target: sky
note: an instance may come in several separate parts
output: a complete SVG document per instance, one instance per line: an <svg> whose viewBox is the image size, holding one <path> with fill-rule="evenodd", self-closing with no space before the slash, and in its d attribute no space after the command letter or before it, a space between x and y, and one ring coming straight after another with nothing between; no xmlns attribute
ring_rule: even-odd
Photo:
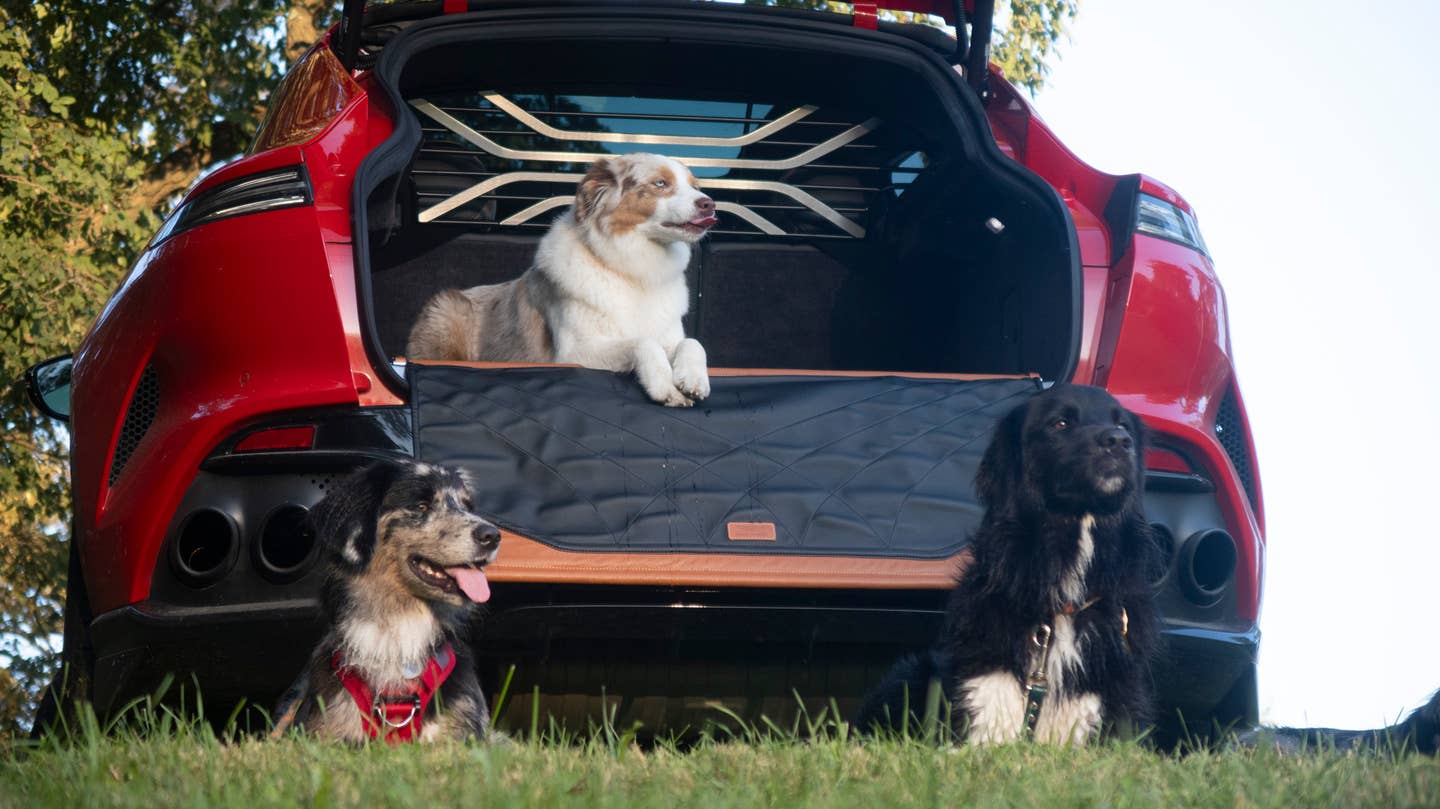
<svg viewBox="0 0 1440 809"><path fill-rule="evenodd" d="M1378 6L1323 0L1303 4L1268 1L1084 0L1047 85L1033 100L1041 116L1070 148L1095 167L1113 173L1143 172L1177 189L1194 207L1227 295L1234 359L1255 437L1268 523L1259 684L1262 721L1303 726L1372 727L1390 723L1440 688L1440 531L1433 520L1440 489L1440 252L1431 243L1440 230L1440 72L1434 33L1440 29L1440 3L1411 0Z"/></svg>

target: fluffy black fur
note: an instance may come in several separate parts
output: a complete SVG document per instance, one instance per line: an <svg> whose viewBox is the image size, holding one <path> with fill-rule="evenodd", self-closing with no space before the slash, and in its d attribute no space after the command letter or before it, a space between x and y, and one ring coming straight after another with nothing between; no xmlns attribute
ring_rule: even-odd
<svg viewBox="0 0 1440 809"><path fill-rule="evenodd" d="M855 723L863 729L898 728L908 705L913 728L933 677L942 681L955 732L964 738L973 722L964 689L971 678L1003 672L1021 689L1036 659L1033 637L1039 624L1054 624L1063 608L1096 600L1071 617L1080 666L1065 667L1058 683L1052 676L1047 708L1067 697L1098 695L1104 730L1144 726L1153 712L1150 667L1160 636L1150 583L1158 555L1142 506L1144 431L1142 422L1102 389L1058 384L1012 411L997 426L977 472L976 488L986 511L971 543L973 558L950 597L945 626L935 648L900 661L862 706ZM1091 559L1087 566L1081 558L1081 520L1093 516ZM1122 638L1122 608L1128 616L1128 630ZM1024 716L1015 716L1017 730Z"/></svg>
<svg viewBox="0 0 1440 809"><path fill-rule="evenodd" d="M469 642L470 625L479 608L457 586L428 584L412 566L415 558L425 559L436 567L471 564L480 569L495 557L500 537L498 529L473 511L470 483L458 470L406 461L381 461L362 468L340 482L310 512L310 522L323 549L328 570L322 593L325 633L308 665L277 705L275 736L292 726L325 736L354 740L364 739L359 717L352 714L353 702L331 667L331 655L340 648L373 685L395 681L408 658L395 649L418 648L425 659L448 641L455 651L455 668L433 697L422 720L444 737L485 739L490 719ZM409 615L411 620L389 624L388 618Z"/></svg>
<svg viewBox="0 0 1440 809"><path fill-rule="evenodd" d="M1371 751L1380 753L1410 751L1433 755L1440 754L1440 691L1436 691L1425 705L1413 712L1401 722L1380 729L1350 730L1323 728L1265 727L1239 735L1238 742L1244 746L1271 746L1286 752L1329 750Z"/></svg>

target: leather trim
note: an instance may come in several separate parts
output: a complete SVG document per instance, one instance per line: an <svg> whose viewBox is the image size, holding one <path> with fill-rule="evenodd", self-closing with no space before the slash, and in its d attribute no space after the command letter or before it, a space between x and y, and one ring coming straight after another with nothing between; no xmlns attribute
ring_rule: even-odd
<svg viewBox="0 0 1440 809"><path fill-rule="evenodd" d="M708 374L714 377L782 376L851 377L859 378L892 376L908 378L968 381L1000 379L1038 379L1038 374L975 374L869 370L827 370L760 368L713 368L708 368ZM415 365L464 367L485 370L520 368L581 368L577 364L440 361L415 361Z"/></svg>
<svg viewBox="0 0 1440 809"><path fill-rule="evenodd" d="M865 557L667 553L589 553L558 550L510 531L503 531L498 560L485 569L491 582L685 586L901 589L951 589L972 558L967 549L945 559L919 560Z"/></svg>

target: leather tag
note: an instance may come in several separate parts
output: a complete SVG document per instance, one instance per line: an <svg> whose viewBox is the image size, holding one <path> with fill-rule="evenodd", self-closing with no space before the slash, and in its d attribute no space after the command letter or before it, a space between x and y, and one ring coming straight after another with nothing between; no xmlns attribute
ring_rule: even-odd
<svg viewBox="0 0 1440 809"><path fill-rule="evenodd" d="M727 527L728 539L734 541L776 541L776 528L773 522L728 522Z"/></svg>

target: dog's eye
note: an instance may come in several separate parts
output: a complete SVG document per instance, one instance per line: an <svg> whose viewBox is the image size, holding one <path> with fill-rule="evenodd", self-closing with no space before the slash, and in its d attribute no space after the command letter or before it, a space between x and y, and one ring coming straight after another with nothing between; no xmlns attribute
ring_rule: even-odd
<svg viewBox="0 0 1440 809"><path fill-rule="evenodd" d="M1069 423L1067 419L1063 418L1059 418L1052 422L1052 428L1058 431L1063 431L1069 427Z"/></svg>
<svg viewBox="0 0 1440 809"><path fill-rule="evenodd" d="M662 179L655 179L652 184L657 188L665 188L668 184L665 179L661 178Z"/></svg>
<svg viewBox="0 0 1440 809"><path fill-rule="evenodd" d="M427 502L420 502L416 507L418 511L422 512L428 512L430 508L430 504Z"/></svg>

